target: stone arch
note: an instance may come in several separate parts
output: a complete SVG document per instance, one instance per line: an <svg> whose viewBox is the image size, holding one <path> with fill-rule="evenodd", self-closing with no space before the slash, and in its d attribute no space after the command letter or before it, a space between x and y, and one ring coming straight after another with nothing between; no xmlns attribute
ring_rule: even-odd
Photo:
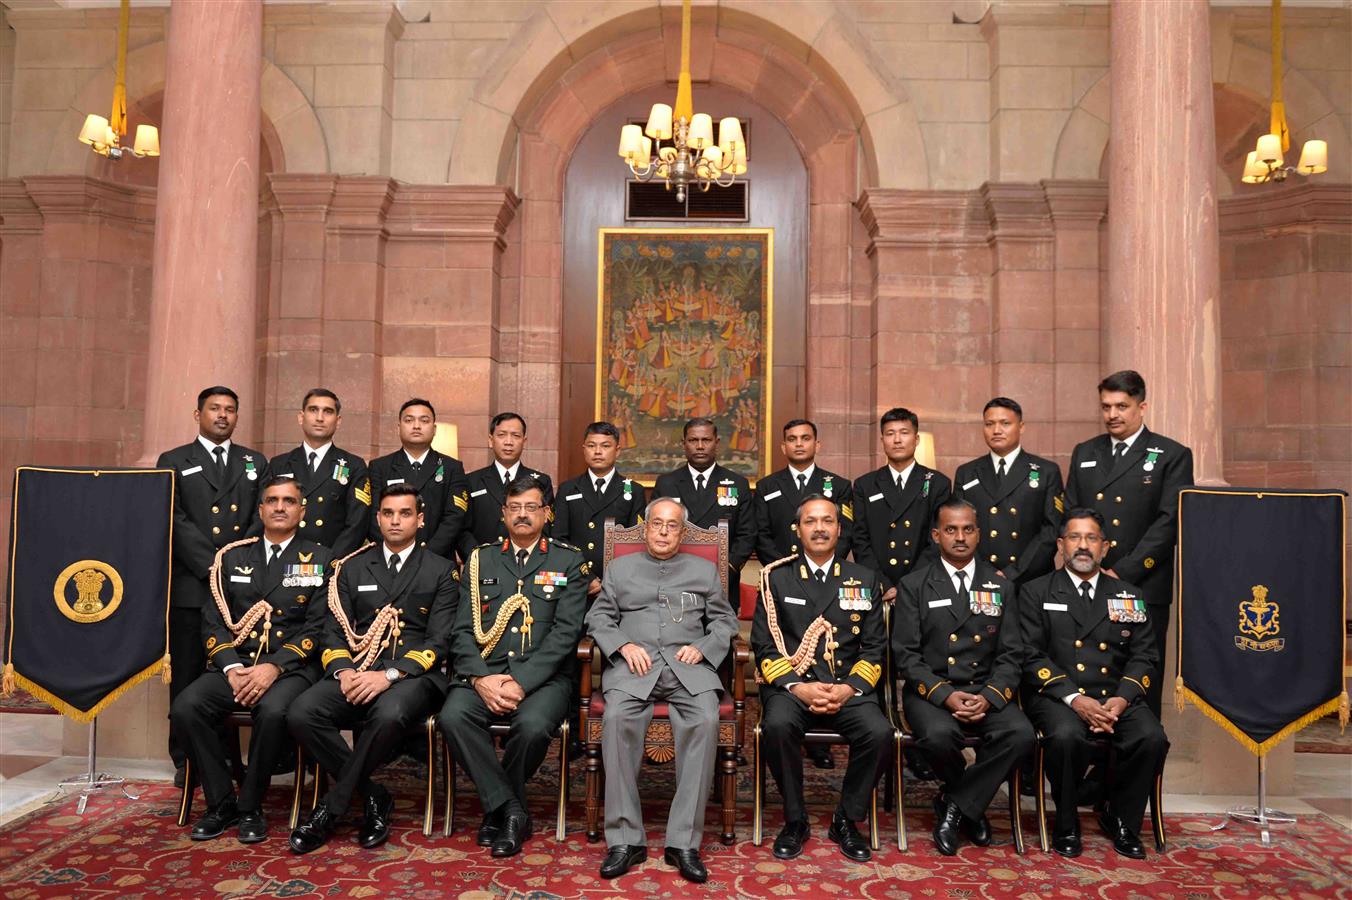
<svg viewBox="0 0 1352 900"><path fill-rule="evenodd" d="M790 83L815 87L818 101L827 99L834 108L832 117L859 134L866 186L925 188L930 186L925 148L913 106L900 82L889 74L852 23L835 8L794 0L776 3L774 21L737 6L699 7L694 14L696 65L712 80L741 90L773 93L779 84L759 77L781 69L793 75ZM619 89L614 98L675 77L665 33L679 26L679 10L655 5L636 10L630 6L587 4L551 0L522 26L508 51L488 65L468 104L447 165L449 183L509 183L516 141L528 117L551 96L563 75L596 52L609 53ZM918 165L880 167L874 146L886 146L899 158L920 161ZM793 113L768 104L777 113Z"/></svg>
<svg viewBox="0 0 1352 900"><path fill-rule="evenodd" d="M313 173L327 172L329 155L323 130L312 107L298 86L281 69L264 59L261 83L264 130L273 157L274 171ZM88 149L73 139L89 111L106 109L112 95L116 69L110 63L89 79L74 98L53 138L48 157L47 170L48 174L84 172ZM163 92L165 83L166 42L159 41L130 51L127 58L127 95L132 100Z"/></svg>

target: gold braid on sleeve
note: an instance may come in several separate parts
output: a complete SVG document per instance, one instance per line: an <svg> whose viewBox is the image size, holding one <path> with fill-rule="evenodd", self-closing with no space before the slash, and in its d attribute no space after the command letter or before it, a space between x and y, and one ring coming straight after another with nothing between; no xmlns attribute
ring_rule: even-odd
<svg viewBox="0 0 1352 900"><path fill-rule="evenodd" d="M809 624L796 651L791 656L787 651L782 631L777 620L776 604L770 589L770 572L780 565L790 563L798 558L796 553L764 566L761 575L761 592L766 611L768 627L778 652L788 660L796 674L803 675L814 663L817 646L822 637L826 636L823 658L834 670L834 650L838 646L831 636L831 624L820 615Z"/></svg>
<svg viewBox="0 0 1352 900"><path fill-rule="evenodd" d="M328 590L328 607L341 627L359 673L366 670L376 661L382 649L387 648L400 631L398 619L400 612L394 605L386 605L380 609L366 634L359 635L355 632L341 604L338 585L341 568L347 561L375 545L368 541L361 548L333 563Z"/></svg>
<svg viewBox="0 0 1352 900"><path fill-rule="evenodd" d="M479 564L479 547L471 552L469 563L469 576L471 590L472 618L474 638L481 648L481 658L487 658L493 651L507 629L509 621L518 610L522 610L523 618L522 638L523 652L530 641L530 628L533 622L529 599L520 590L520 582L518 582L518 592L507 599L500 608L491 629L486 634L482 628L482 605L480 593Z"/></svg>
<svg viewBox="0 0 1352 900"><path fill-rule="evenodd" d="M255 628L258 622L263 621L262 633L264 637L259 647L260 653L271 628L271 604L265 599L260 599L253 604L236 623L232 618L221 580L224 556L230 550L257 542L260 538L255 536L228 543L216 552L213 563L209 570L208 584L214 601L228 630L238 639Z"/></svg>

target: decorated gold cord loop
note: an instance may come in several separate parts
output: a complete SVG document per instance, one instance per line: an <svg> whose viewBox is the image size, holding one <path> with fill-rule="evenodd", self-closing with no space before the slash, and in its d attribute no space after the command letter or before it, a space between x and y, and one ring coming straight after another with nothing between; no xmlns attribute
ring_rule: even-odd
<svg viewBox="0 0 1352 900"><path fill-rule="evenodd" d="M787 658L795 673L802 676L814 663L817 646L822 637L826 637L823 659L831 666L833 673L835 668L834 655L835 643L831 638L831 624L820 615L809 624L797 650L791 656L787 651L782 631L777 620L776 606L770 588L769 573L778 566L793 562L799 555L793 554L769 564L762 569L761 580L761 592L766 611L768 627L780 655Z"/></svg>
<svg viewBox="0 0 1352 900"><path fill-rule="evenodd" d="M228 543L217 552L209 572L209 587L214 601L227 628L237 639L253 630L259 622L263 622L263 638L259 648L260 653L267 640L267 636L271 627L271 605L266 599L260 599L253 604L237 622L232 619L221 580L221 573L224 567L223 561L227 551L257 542L261 539L255 536Z"/></svg>
<svg viewBox="0 0 1352 900"><path fill-rule="evenodd" d="M362 547L332 564L328 593L328 606L342 630L358 672L366 671L379 656L380 652L396 638L400 630L398 620L399 612L393 605L386 605L379 610L369 629L361 636L355 632L340 601L338 585L341 568L347 561L374 546L374 542L367 542Z"/></svg>
<svg viewBox="0 0 1352 900"><path fill-rule="evenodd" d="M509 621L518 610L522 611L524 623L522 633L523 651L528 644L532 620L529 598L519 591L507 599L498 611L491 629L485 633L482 627L482 604L480 592L479 565L479 548L471 552L469 567L469 575L471 591L472 617L473 631L476 642L481 648L481 657L486 658L491 654L507 629Z"/></svg>

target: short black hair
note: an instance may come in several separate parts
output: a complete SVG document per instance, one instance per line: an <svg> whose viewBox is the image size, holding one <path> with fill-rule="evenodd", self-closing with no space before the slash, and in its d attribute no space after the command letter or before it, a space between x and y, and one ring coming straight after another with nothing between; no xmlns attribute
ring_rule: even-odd
<svg viewBox="0 0 1352 900"><path fill-rule="evenodd" d="M1077 507L1068 510L1059 528L1058 536L1064 537L1068 524L1071 520L1088 518L1096 522L1101 534L1105 531L1105 519L1097 510L1087 507Z"/></svg>
<svg viewBox="0 0 1352 900"><path fill-rule="evenodd" d="M695 417L687 420L684 425L682 434L683 438L687 436L689 431L692 427L702 427L706 426L712 428L715 436L718 437L718 429L716 424L711 418L705 417Z"/></svg>
<svg viewBox="0 0 1352 900"><path fill-rule="evenodd" d="M786 438L790 429L806 425L811 428L814 439L818 436L818 429L814 422L803 418L792 419L785 423L782 430L782 435Z"/></svg>
<svg viewBox="0 0 1352 900"><path fill-rule="evenodd" d="M1106 376L1098 385L1098 392L1122 392L1139 402L1144 402L1146 398L1146 384L1144 378L1134 370L1122 370Z"/></svg>
<svg viewBox="0 0 1352 900"><path fill-rule="evenodd" d="M436 417L436 410L431 402L423 398L415 397L405 401L399 408L398 417L402 418L403 413L409 408L415 406L422 406L427 407L432 413L434 421Z"/></svg>
<svg viewBox="0 0 1352 900"><path fill-rule="evenodd" d="M814 492L806 495L802 498L796 508L794 521L797 522L801 521L801 514L806 505L815 501L822 501L829 502L836 506L835 501L819 492ZM837 504L837 514L839 514L839 507Z"/></svg>
<svg viewBox="0 0 1352 900"><path fill-rule="evenodd" d="M261 504L263 494L272 487L290 485L295 486L298 491L303 495L304 491L297 479L291 475L273 475L263 482L259 488L258 496Z"/></svg>
<svg viewBox="0 0 1352 900"><path fill-rule="evenodd" d="M880 419L879 427L881 432L888 423L902 421L910 423L914 430L918 432L920 429L918 417L915 413L906 408L900 407L894 407L885 412Z"/></svg>
<svg viewBox="0 0 1352 900"><path fill-rule="evenodd" d="M222 395L230 397L238 409L239 399L235 391L228 387L220 385L216 385L204 389L199 392L197 399L197 408L200 412L204 407L206 402L211 396Z"/></svg>
<svg viewBox="0 0 1352 900"><path fill-rule="evenodd" d="M538 478L527 475L520 475L509 483L506 489L506 499L510 500L512 498L521 496L530 491L535 490L540 492L542 503L544 499L544 490Z"/></svg>
<svg viewBox="0 0 1352 900"><path fill-rule="evenodd" d="M499 413L492 418L490 422L489 431L490 435L494 433L499 425L508 420L515 419L521 422L523 435L527 430L527 425L524 417L517 413L508 411Z"/></svg>
<svg viewBox="0 0 1352 900"><path fill-rule="evenodd" d="M381 491L377 509L383 504L383 500L389 497L404 496L415 496L415 507L418 512L422 512L424 508L424 501L418 491L413 485L403 482L388 485Z"/></svg>
<svg viewBox="0 0 1352 900"><path fill-rule="evenodd" d="M303 397L301 409L304 410L308 405L309 400L314 397L321 397L333 400L335 405L335 411L341 415L341 402L337 395L332 391L326 388L318 387L313 387Z"/></svg>
<svg viewBox="0 0 1352 900"><path fill-rule="evenodd" d="M1023 418L1023 411L1020 404L1011 398L1000 396L988 401L982 410L983 414L992 408L1002 408L1012 411L1021 421Z"/></svg>
<svg viewBox="0 0 1352 900"><path fill-rule="evenodd" d="M597 421L589 424L584 431L584 442L587 436L594 435L601 435L610 437L618 444L620 440L620 434L618 428L610 422L604 421Z"/></svg>
<svg viewBox="0 0 1352 900"><path fill-rule="evenodd" d="M937 529L939 526L941 513L945 510L957 510L966 509L971 511L975 517L977 514L977 510L974 504L967 500L957 496L951 495L946 501L935 508L931 522L931 527Z"/></svg>

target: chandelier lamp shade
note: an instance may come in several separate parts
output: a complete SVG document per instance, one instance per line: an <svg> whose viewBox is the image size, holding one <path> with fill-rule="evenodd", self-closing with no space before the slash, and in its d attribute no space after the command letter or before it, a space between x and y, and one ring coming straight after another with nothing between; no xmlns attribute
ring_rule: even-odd
<svg viewBox="0 0 1352 900"><path fill-rule="evenodd" d="M1303 144L1296 166L1286 165L1286 155L1292 148L1282 89L1283 67L1283 46L1281 18L1281 0L1271 0L1271 27L1272 93L1269 132L1259 137L1255 148L1247 154L1241 180L1245 184L1281 183L1293 172L1306 177L1326 172L1328 167L1328 146L1326 141L1319 139L1309 139Z"/></svg>
<svg viewBox="0 0 1352 900"><path fill-rule="evenodd" d="M80 142L90 146L93 152L110 159L118 160L129 154L139 158L160 156L158 129L154 125L142 124L137 126L133 145L127 148L122 142L127 133L126 100L126 66L127 40L130 11L130 0L121 0L118 35L116 73L111 113L108 118L95 114L87 115L78 137Z"/></svg>

